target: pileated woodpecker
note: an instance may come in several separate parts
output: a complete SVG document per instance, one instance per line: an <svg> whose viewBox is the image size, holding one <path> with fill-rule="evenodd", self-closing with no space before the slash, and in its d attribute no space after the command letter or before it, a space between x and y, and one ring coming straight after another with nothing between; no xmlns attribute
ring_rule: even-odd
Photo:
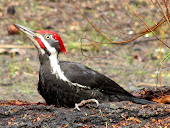
<svg viewBox="0 0 170 128"><path fill-rule="evenodd" d="M82 64L73 62L65 61L59 61L58 56L60 52L66 53L64 45L60 37L57 33L51 31L43 30L32 31L32 30L20 25L16 24L14 25L27 36L35 46L37 48L39 55L40 66L39 77L38 90L40 94L45 100L48 105L65 106L69 107L73 107L76 105L77 110L80 106L87 102L96 102L98 106L98 100L101 101L131 101L135 103L144 104L151 104L155 102L153 102L137 98L132 95L112 80L105 76L87 67Z"/></svg>

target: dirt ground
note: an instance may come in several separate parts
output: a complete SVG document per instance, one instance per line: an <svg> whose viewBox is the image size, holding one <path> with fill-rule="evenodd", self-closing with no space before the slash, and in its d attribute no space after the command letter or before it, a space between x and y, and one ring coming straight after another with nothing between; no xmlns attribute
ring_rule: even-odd
<svg viewBox="0 0 170 128"><path fill-rule="evenodd" d="M24 100L34 102L42 102L44 101L38 93L37 90L39 63L36 49L32 48L26 48L22 49L14 48L4 48L5 44L19 46L31 45L29 40L22 34L14 34L12 35L8 34L7 27L15 23L25 26L34 30L43 29L53 30L59 34L63 40L67 50L67 55L60 55L60 60L74 61L82 63L106 75L118 83L124 88L129 91L131 91L139 89L146 85L153 86L160 84L160 80L157 80L157 77L160 53L159 54L160 46L160 42L156 40L148 41L140 41L140 40L153 38L151 33L141 38L135 44L134 42L123 44L125 45L105 44L109 42L94 30L94 29L67 0L20 0L16 1L8 0L1 0L0 3L0 68L0 100L9 100L13 99ZM131 13L131 12L123 1L115 0L86 0L88 1L80 0L74 1L99 30L104 33L107 37L115 42L131 39L136 35L126 35L129 33L142 31L145 27L141 21ZM148 1L131 0L130 4L150 27L160 20L161 15L153 5ZM161 85L168 86L170 85L170 67L169 69L170 59L166 59L163 64L161 72ZM100 42L105 42L102 44L96 44L91 46L87 45L83 46L83 53L87 56L95 56L92 58L83 56L80 49L80 38L85 38ZM166 23L162 27L155 32L158 36L162 34L166 37L170 31ZM162 44L161 55L161 59L165 58L169 53L169 49ZM113 29L100 17L103 16L115 29ZM165 39L164 42L169 45L170 39ZM92 41L83 40L83 44L90 43ZM125 34L119 33L116 29L124 33Z"/></svg>
<svg viewBox="0 0 170 128"><path fill-rule="evenodd" d="M36 127L37 128L75 128L121 128L119 127L128 128L143 128L147 127L156 128L161 127L168 128L169 124L170 116L169 109L170 111L170 105L141 105L132 103L127 101L122 102L108 103L102 103L97 109L92 105L88 105L85 107L81 108L81 111L82 112L67 108L59 108L40 104L38 105L30 105L18 106L6 104L2 105L0 101L0 127L19 128L23 127L24 128Z"/></svg>

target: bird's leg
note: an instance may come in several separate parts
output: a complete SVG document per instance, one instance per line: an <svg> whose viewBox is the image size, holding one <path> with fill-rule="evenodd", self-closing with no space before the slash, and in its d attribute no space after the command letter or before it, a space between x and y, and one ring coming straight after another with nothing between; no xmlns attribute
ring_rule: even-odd
<svg viewBox="0 0 170 128"><path fill-rule="evenodd" d="M86 104L91 102L95 102L98 108L99 104L98 100L94 99L89 99L87 100L83 100L79 103L77 103L79 104L75 103L75 108L73 109L76 109L80 111L81 111L79 107L80 107Z"/></svg>

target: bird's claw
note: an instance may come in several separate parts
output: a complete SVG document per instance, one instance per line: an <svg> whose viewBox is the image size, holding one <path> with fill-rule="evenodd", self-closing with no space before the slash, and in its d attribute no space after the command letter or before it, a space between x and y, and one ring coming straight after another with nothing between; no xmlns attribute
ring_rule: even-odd
<svg viewBox="0 0 170 128"><path fill-rule="evenodd" d="M75 110L81 111L79 107L80 107L86 104L91 102L95 102L98 108L99 104L98 100L94 99L89 99L87 100L83 100L79 103L77 103L79 104L75 103L74 111Z"/></svg>
<svg viewBox="0 0 170 128"><path fill-rule="evenodd" d="M76 110L81 111L78 104L76 102L75 105L74 110Z"/></svg>

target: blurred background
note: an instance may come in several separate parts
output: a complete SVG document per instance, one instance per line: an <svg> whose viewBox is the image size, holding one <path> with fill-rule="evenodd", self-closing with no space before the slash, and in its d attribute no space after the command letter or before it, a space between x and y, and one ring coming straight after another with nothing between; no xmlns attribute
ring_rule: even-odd
<svg viewBox="0 0 170 128"><path fill-rule="evenodd" d="M16 23L34 30L41 29L51 30L57 32L61 37L65 45L67 51L67 55L60 55L59 59L62 60L78 62L83 64L109 77L119 84L128 91L132 91L147 86L156 86L156 84L160 85L160 77L161 79L161 85L170 86L170 68L169 70L170 59L165 57L169 54L169 49L158 41L156 39L152 33L147 34L132 42L121 44L109 44L109 41L107 40L92 27L81 14L69 1L65 0L0 0L0 79L0 100L7 100L15 99L31 101L33 102L44 101L38 93L37 88L39 68L39 62L36 49L31 44L29 40L12 25ZM114 42L124 41L138 37L132 33L137 33L145 30L146 26L141 22L139 18L134 15L123 0L72 0L94 25L108 38ZM146 0L130 0L129 3L133 10L135 10L146 23L151 27L161 20L162 16L158 8L158 4L154 4L150 1ZM170 30L168 25L166 22L157 29L156 29L155 34L160 37L164 38L164 41L168 46L170 41L169 34ZM162 64L160 76L157 77L158 74L159 62L165 58L167 59ZM94 41L100 42L102 43L94 43ZM161 57L160 54L160 47L161 49Z"/></svg>

